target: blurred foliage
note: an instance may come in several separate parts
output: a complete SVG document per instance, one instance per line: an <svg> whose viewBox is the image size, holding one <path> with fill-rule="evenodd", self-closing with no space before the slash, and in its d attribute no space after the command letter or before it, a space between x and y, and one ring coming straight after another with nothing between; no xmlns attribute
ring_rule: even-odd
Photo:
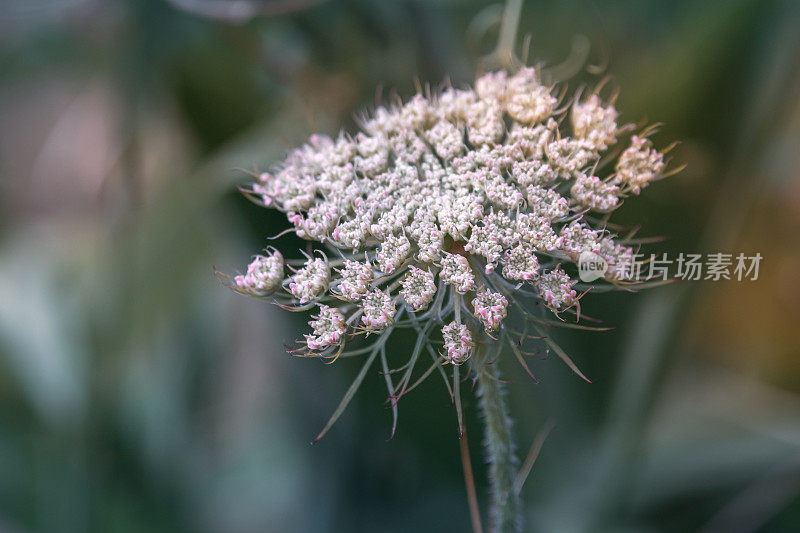
<svg viewBox="0 0 800 533"><path fill-rule="evenodd" d="M283 351L302 331L302 320L225 291L214 279L213 267L232 272L287 224L283 218L247 203L234 188L245 177L234 168L262 168L314 131L354 130L356 116L392 94L409 95L417 84L468 83L496 40L498 6L474 0L251 1L259 14L230 21L206 17L177 8L226 0L0 0L0 531L464 531L469 525L453 410L442 383L431 379L401 402L399 432L391 442L382 380L372 375L340 422L317 446L309 445L357 370L358 361L342 360L331 366L288 357ZM800 283L800 153L800 7L790 0L570 1L551 3L527 1L518 33L532 36L531 60L568 68L581 40L591 43L585 65L602 65L621 89L622 120L664 122L656 142L683 141L672 157L688 168L622 209L619 221L669 239L658 246L667 251L760 251L765 258L758 282L686 283L639 294L596 294L586 299L585 311L616 327L612 333L555 332L594 384L583 383L556 359L543 354L532 364L541 384L513 372L512 401L522 453L548 419L556 422L524 491L533 531L797 531L800 527ZM480 457L480 426L469 394L465 403L473 457ZM576 68L567 84L596 84L599 78ZM391 354L399 360L413 339L404 339ZM483 505L484 464L475 460Z"/></svg>

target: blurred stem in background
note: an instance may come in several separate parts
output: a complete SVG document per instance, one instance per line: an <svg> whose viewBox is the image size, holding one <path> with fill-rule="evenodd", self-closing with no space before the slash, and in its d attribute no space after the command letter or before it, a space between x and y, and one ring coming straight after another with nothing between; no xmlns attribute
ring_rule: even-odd
<svg viewBox="0 0 800 533"><path fill-rule="evenodd" d="M498 42L493 52L483 60L484 67L488 69L500 68L505 69L511 69L520 66L521 62L517 56L515 51L518 44L517 39L521 13L523 5L523 0L506 0L500 23Z"/></svg>

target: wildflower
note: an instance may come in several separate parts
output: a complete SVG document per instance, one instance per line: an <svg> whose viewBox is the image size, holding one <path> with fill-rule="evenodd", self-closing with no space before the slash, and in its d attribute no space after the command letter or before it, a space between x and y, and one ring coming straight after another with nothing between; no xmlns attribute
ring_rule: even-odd
<svg viewBox="0 0 800 533"><path fill-rule="evenodd" d="M573 280L562 270L557 268L540 276L538 284L541 296L548 308L555 312L568 308L575 304L577 300L577 292L571 288L577 282Z"/></svg>
<svg viewBox="0 0 800 533"><path fill-rule="evenodd" d="M257 177L249 192L265 206L285 212L297 236L337 250L342 259L311 258L283 283L283 257L276 252L255 258L244 274L233 279L237 290L261 296L271 295L284 307L304 309L312 302L325 307L336 298L347 303L339 308L349 329L361 324L369 331L392 331L398 311L418 312L435 302L444 315L432 318L442 323L462 310L461 295L470 295L476 321L493 330L510 302L527 294L538 294L547 307L557 312L574 304L574 292L565 272L553 266L567 260L577 263L582 252L596 253L609 264L603 282L628 281L634 251L588 216L586 212L612 213L627 193L635 194L664 173L663 156L647 138L649 129L631 137L629 146L616 159L613 175L596 175L597 162L628 128L617 125L616 97L605 103L597 92L572 104L569 121L564 121L554 91L534 68L523 68L512 74L501 71L487 73L476 80L475 89L448 88L437 95L417 94L407 101L380 108L361 121L363 130L353 135L312 135L306 144L290 152L281 164ZM447 285L453 288L447 295L437 296ZM278 294L282 282L289 297ZM522 289L521 283L534 287L533 291ZM434 282L437 269L441 284Z"/></svg>
<svg viewBox="0 0 800 533"><path fill-rule="evenodd" d="M444 340L445 356L450 363L457 365L462 364L468 360L474 348L474 343L470 332L467 326L453 321L446 325L442 329L442 333Z"/></svg>
<svg viewBox="0 0 800 533"><path fill-rule="evenodd" d="M606 230L607 218L623 201L666 173L663 156L648 139L649 128L632 136L619 156L609 150L631 127L618 125L614 98L606 102L596 93L559 110L557 92L534 68L523 68L514 73L490 72L477 79L474 88L447 88L437 94L419 93L405 102L396 100L360 120L362 132L333 136L315 135L253 181L246 193L258 203L286 214L295 235L305 240L309 249L330 254L310 256L284 281L284 259L277 251L253 258L245 274L234 277L233 286L240 292L269 297L284 308L301 311L317 308L301 351L324 358L339 356L354 333L370 332L367 365L382 353L395 329L416 329L416 347L399 383L386 362L387 388L394 399L408 387L415 363L430 346L432 332L441 329L446 360L456 365L468 360L478 347L500 341L516 349L538 337L527 332L549 322L544 313L561 313L578 303L571 275L583 252L593 252L608 263L605 275L592 283L614 286L632 284L633 247ZM611 161L608 167L597 164L602 159ZM606 214L600 221L592 212ZM528 370L520 351L517 357Z"/></svg>
<svg viewBox="0 0 800 533"><path fill-rule="evenodd" d="M373 271L371 266L367 264L352 260L344 260L344 268L339 270L341 277L338 287L339 293L343 299L353 302L360 300L365 295L368 290L373 278Z"/></svg>
<svg viewBox="0 0 800 533"><path fill-rule="evenodd" d="M493 331L498 329L502 320L506 317L507 313L508 300L501 294L487 290L483 290L478 293L472 302L475 316L479 319L487 331Z"/></svg>
<svg viewBox="0 0 800 533"><path fill-rule="evenodd" d="M453 286L456 291L460 294L464 294L475 289L475 279L471 268L467 259L463 256L459 254L452 254L445 252L440 273L440 278L446 283Z"/></svg>
<svg viewBox="0 0 800 533"><path fill-rule="evenodd" d="M376 289L365 294L362 300L362 307L363 311L362 322L370 331L380 331L391 325L396 311L394 304L390 295L384 291Z"/></svg>
<svg viewBox="0 0 800 533"><path fill-rule="evenodd" d="M417 362L430 353L434 363L421 377L431 374L441 364L430 336L441 330L444 357L453 367L440 372L452 394L461 421L459 365L469 361L487 423L487 449L503 458L489 461L493 495L492 530L506 530L510 522L499 509L512 501L513 460L509 425L503 404L502 383L493 360L505 345L529 374L523 344L544 341L581 377L586 379L544 328L554 323L547 315L567 313L579 300L571 274L583 253L592 252L608 264L604 276L592 282L610 288L637 286L632 275L634 248L607 230L610 215L629 194L637 195L654 180L666 176L664 158L648 138L648 127L633 136L621 154L609 151L631 128L618 125L614 97L604 102L597 91L584 100L575 98L568 121L565 109L558 109L558 92L532 68L520 68L516 73L490 72L477 79L474 88L447 88L438 94L419 93L404 103L400 99L360 120L362 130L354 135L314 135L277 165L258 176L245 192L256 202L285 214L296 236L306 240L309 249L331 254L309 257L288 280L283 280L284 259L277 251L253 258L245 274L233 278L236 291L268 297L284 308L297 311L319 308L309 323L312 330L298 352L332 360L342 354L366 356L360 373L318 439L339 416L374 362L379 359L395 416L397 400L416 386ZM405 365L391 369L386 346L395 329L414 328L414 347ZM367 346L345 352L347 341L357 333L367 333Z"/></svg>
<svg viewBox="0 0 800 533"><path fill-rule="evenodd" d="M615 179L620 183L628 187L630 191L637 195L664 170L665 166L662 154L653 149L649 140L634 135L631 140L631 145L620 155L617 165Z"/></svg>
<svg viewBox="0 0 800 533"><path fill-rule="evenodd" d="M313 334L306 334L305 337L307 346L311 350L320 350L341 343L347 330L344 316L340 310L324 305L320 307L320 313L309 323L313 330Z"/></svg>
<svg viewBox="0 0 800 533"><path fill-rule="evenodd" d="M293 296L297 298L301 304L309 301L314 300L322 296L328 287L330 275L330 269L327 263L323 259L317 258L309 258L304 267L297 272L292 278L292 282L289 285L289 290Z"/></svg>
<svg viewBox="0 0 800 533"><path fill-rule="evenodd" d="M434 282L434 277L431 273L412 266L403 279L402 284L403 288L400 293L412 311L417 311L424 310L431 302L436 292L436 286Z"/></svg>
<svg viewBox="0 0 800 533"><path fill-rule="evenodd" d="M598 95L592 94L586 102L575 102L572 111L572 124L575 137L586 141L596 150L604 150L615 143L618 129L616 121L618 114L613 105L603 106Z"/></svg>
<svg viewBox="0 0 800 533"><path fill-rule="evenodd" d="M236 286L243 292L258 296L264 296L273 292L280 286L283 279L284 260L282 255L276 249L268 256L257 255L248 266L247 271L245 275L237 275L234 279Z"/></svg>

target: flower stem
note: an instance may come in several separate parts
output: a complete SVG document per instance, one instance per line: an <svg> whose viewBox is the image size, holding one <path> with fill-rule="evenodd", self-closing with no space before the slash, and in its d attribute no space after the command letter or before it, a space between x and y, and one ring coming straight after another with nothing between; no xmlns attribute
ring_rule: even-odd
<svg viewBox="0 0 800 533"><path fill-rule="evenodd" d="M464 430L459 440L460 450L468 498L473 533L483 533L480 514L475 486L474 477L470 457L466 430Z"/></svg>
<svg viewBox="0 0 800 533"><path fill-rule="evenodd" d="M490 495L489 530L496 533L511 531L521 531L522 521L519 497L514 488L514 481L519 467L512 436L512 421L509 416L505 400L506 393L504 384L500 380L499 371L496 364L487 364L485 359L477 365L479 405L485 424L485 442L490 482Z"/></svg>

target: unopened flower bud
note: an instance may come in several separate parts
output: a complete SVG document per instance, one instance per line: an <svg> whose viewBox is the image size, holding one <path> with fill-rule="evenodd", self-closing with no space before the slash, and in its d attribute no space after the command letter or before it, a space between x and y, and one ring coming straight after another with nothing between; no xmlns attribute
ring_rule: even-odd
<svg viewBox="0 0 800 533"><path fill-rule="evenodd" d="M508 300L502 294L485 290L478 292L472 303L475 315L484 326L487 331L494 331L498 329L502 320L506 317L507 313Z"/></svg>
<svg viewBox="0 0 800 533"><path fill-rule="evenodd" d="M371 266L367 264L352 260L344 260L344 268L338 270L341 276L341 280L338 286L338 291L343 299L353 302L360 300L369 289L370 284L373 279L373 271Z"/></svg>
<svg viewBox="0 0 800 533"><path fill-rule="evenodd" d="M540 294L548 308L554 312L558 312L574 305L577 300L577 292L571 288L576 282L569 277L564 271L559 268L541 275L538 282Z"/></svg>
<svg viewBox="0 0 800 533"><path fill-rule="evenodd" d="M456 254L445 253L442 262L440 274L440 278L446 283L452 285L457 293L464 294L475 289L475 280L474 275L467 259L461 255Z"/></svg>
<svg viewBox="0 0 800 533"><path fill-rule="evenodd" d="M367 293L362 299L362 307L363 311L362 322L366 328L372 331L380 331L392 324L396 310L393 302L391 296L384 291L377 289Z"/></svg>
<svg viewBox="0 0 800 533"><path fill-rule="evenodd" d="M320 312L308 323L313 329L313 334L306 334L305 337L307 346L311 350L320 350L331 346L340 344L343 340L347 330L345 318L339 309L333 308L324 305L320 307Z"/></svg>
<svg viewBox="0 0 800 533"><path fill-rule="evenodd" d="M284 260L280 252L276 251L267 256L256 255L253 260L248 266L246 274L235 276L234 282L240 290L257 296L265 296L275 291L280 285L283 279Z"/></svg>
<svg viewBox="0 0 800 533"><path fill-rule="evenodd" d="M442 333L444 341L445 356L450 363L458 365L467 361L471 355L474 348L474 343L470 331L465 325L457 323L454 321L446 325L442 329Z"/></svg>
<svg viewBox="0 0 800 533"><path fill-rule="evenodd" d="M292 278L289 288L290 293L302 303L314 300L322 296L327 291L330 275L330 269L327 263L323 259L317 258L310 258L305 264Z"/></svg>
<svg viewBox="0 0 800 533"><path fill-rule="evenodd" d="M432 301L437 289L434 280L434 275L427 271L411 266L408 272L403 279L401 294L409 307L413 311L419 311L427 308Z"/></svg>
<svg viewBox="0 0 800 533"><path fill-rule="evenodd" d="M648 139L632 136L631 141L631 146L621 154L617 163L616 174L616 180L629 188L632 193L637 194L660 174L665 168L662 154L653 149Z"/></svg>

